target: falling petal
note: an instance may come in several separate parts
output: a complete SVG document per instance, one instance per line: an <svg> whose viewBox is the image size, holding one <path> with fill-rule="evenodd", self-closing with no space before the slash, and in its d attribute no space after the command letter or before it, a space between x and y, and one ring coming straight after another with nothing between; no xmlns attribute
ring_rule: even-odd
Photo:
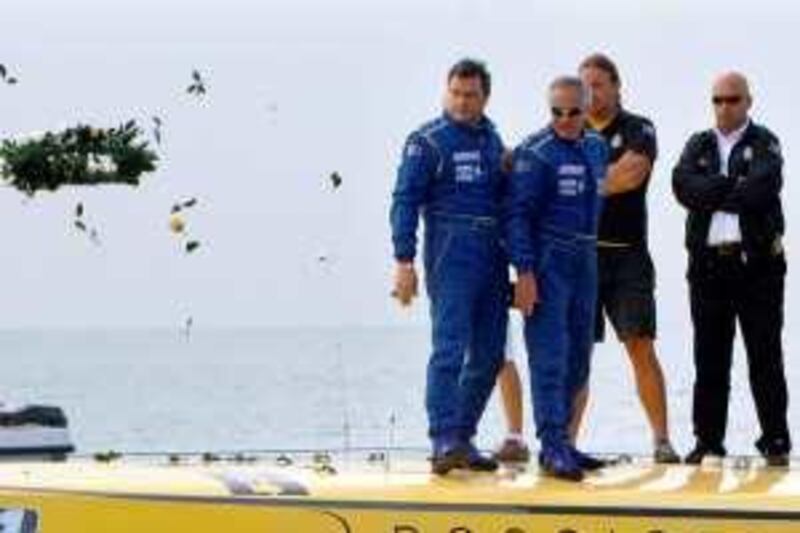
<svg viewBox="0 0 800 533"><path fill-rule="evenodd" d="M191 208L195 206L198 202L197 198L194 198L194 197L187 200L181 204L182 209L183 208Z"/></svg>
<svg viewBox="0 0 800 533"><path fill-rule="evenodd" d="M192 72L192 78L193 82L189 85L187 89L187 93L192 94L199 96L203 96L206 92L205 83L199 71L195 69Z"/></svg>
<svg viewBox="0 0 800 533"><path fill-rule="evenodd" d="M161 118L157 116L153 116L152 119L154 124L153 133L155 139L157 144L161 145L162 136L161 134L162 122Z"/></svg>

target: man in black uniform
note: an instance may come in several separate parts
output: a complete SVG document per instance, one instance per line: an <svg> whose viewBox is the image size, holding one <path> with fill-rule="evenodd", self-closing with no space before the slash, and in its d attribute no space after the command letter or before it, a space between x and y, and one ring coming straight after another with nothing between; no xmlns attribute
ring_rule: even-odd
<svg viewBox="0 0 800 533"><path fill-rule="evenodd" d="M629 112L620 106L621 80L615 63L604 54L593 54L580 64L581 77L592 93L588 123L605 138L610 147L611 163L605 185L605 203L598 236L598 256L599 278L596 341L603 341L606 315L625 347L633 367L638 393L653 433L654 443L654 459L661 463L674 463L680 460L670 442L664 376L653 346L656 333L655 273L647 242L647 222L646 195L652 170L657 154L655 129L649 120ZM576 404L576 415L573 420L573 436L577 433L586 396L585 392Z"/></svg>
<svg viewBox="0 0 800 533"><path fill-rule="evenodd" d="M786 266L782 244L784 225L780 196L783 163L778 138L766 128L751 121L748 115L752 101L746 77L736 72L721 75L713 84L712 99L716 120L716 128L694 134L689 140L673 173L673 188L679 202L687 209L686 244L689 254L688 276L694 332L694 355L696 374L694 389L693 420L696 446L686 459L686 463L699 464L706 455L724 456L733 344L738 318L748 358L750 383L762 432L755 446L771 466L787 466L791 445L787 422L787 388L784 374L782 344L784 285Z"/></svg>

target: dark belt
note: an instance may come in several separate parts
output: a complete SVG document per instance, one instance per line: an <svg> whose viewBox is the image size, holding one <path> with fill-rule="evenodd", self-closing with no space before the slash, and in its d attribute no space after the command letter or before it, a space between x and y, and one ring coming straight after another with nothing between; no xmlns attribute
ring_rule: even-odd
<svg viewBox="0 0 800 533"><path fill-rule="evenodd" d="M576 243L590 244L596 247L597 239L595 234L576 232L567 230L554 226L546 224L542 226L542 232L545 237L550 237Z"/></svg>
<svg viewBox="0 0 800 533"><path fill-rule="evenodd" d="M708 249L714 254L721 257L739 257L743 255L743 248L741 243L722 243L714 246L709 246Z"/></svg>
<svg viewBox="0 0 800 533"><path fill-rule="evenodd" d="M486 216L481 216L457 214L448 214L437 212L426 213L426 222L432 226L438 224L450 224L481 229L494 229L499 227L496 217Z"/></svg>

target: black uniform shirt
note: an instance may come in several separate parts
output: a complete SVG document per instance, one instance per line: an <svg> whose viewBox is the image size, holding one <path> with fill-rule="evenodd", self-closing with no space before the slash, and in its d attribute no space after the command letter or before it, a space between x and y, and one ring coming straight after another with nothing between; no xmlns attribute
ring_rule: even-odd
<svg viewBox="0 0 800 533"><path fill-rule="evenodd" d="M608 242L620 244L643 244L647 242L647 219L646 194L650 178L649 174L637 189L605 197L598 238L602 242ZM618 161L627 150L646 156L653 164L657 156L657 146L655 128L650 120L620 109L615 118L604 128L597 131L608 141L610 152L610 164Z"/></svg>

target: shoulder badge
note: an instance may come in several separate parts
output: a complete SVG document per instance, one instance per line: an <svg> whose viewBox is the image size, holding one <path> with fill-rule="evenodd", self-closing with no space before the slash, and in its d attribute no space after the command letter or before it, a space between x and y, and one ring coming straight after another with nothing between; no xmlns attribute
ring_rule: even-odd
<svg viewBox="0 0 800 533"><path fill-rule="evenodd" d="M418 157L422 155L422 148L419 144L419 141L410 141L406 148L405 155L407 158L411 158Z"/></svg>

